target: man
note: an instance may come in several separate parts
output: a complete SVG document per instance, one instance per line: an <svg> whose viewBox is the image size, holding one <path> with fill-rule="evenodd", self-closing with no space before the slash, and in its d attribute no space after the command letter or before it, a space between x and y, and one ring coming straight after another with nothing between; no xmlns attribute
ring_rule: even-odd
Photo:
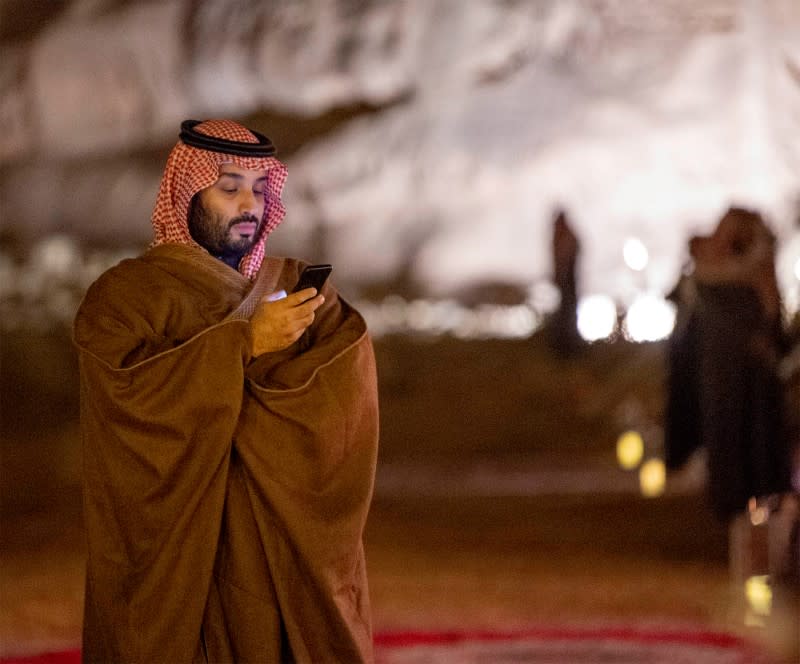
<svg viewBox="0 0 800 664"><path fill-rule="evenodd" d="M120 662L242 661L354 662L371 660L371 631L362 534L372 492L377 448L377 396L374 357L364 321L327 283L319 295L311 288L277 299L275 293L291 291L304 263L263 256L266 237L284 218L280 196L287 172L267 138L232 121L183 122L180 140L169 156L152 219L156 239L144 256L124 261L104 274L89 289L76 317L73 335L80 354L85 517L88 545L83 654L85 661Z"/></svg>

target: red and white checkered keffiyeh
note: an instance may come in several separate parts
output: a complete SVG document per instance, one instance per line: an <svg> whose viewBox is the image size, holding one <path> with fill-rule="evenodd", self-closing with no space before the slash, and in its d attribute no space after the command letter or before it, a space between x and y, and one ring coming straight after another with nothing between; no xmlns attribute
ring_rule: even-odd
<svg viewBox="0 0 800 664"><path fill-rule="evenodd" d="M265 170L267 174L265 193L265 211L260 235L250 250L242 259L238 268L240 273L252 280L257 273L264 257L266 237L283 221L285 209L281 200L281 195L287 172L285 165L274 157L245 157L200 149L179 142L170 153L162 179L156 203L151 219L154 231L154 240L151 246L169 243L185 244L199 246L191 237L188 226L188 213L191 200L196 193L214 184L219 176L219 166L224 163L231 163L249 170ZM234 141L258 143L258 139L244 126L229 120L207 120L195 126L195 131L211 136Z"/></svg>

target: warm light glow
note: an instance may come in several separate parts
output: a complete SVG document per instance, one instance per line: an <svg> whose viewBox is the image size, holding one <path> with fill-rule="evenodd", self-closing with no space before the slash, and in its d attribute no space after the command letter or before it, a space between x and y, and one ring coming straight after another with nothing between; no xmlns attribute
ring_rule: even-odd
<svg viewBox="0 0 800 664"><path fill-rule="evenodd" d="M534 310L544 313L549 313L555 311L559 306L561 299L561 295L559 289L551 282L547 280L540 280L531 285L529 292L528 302Z"/></svg>
<svg viewBox="0 0 800 664"><path fill-rule="evenodd" d="M796 279L800 281L800 257L798 257L795 262L794 265L794 274Z"/></svg>
<svg viewBox="0 0 800 664"><path fill-rule="evenodd" d="M637 297L627 311L624 321L624 332L627 338L635 342L655 341L663 339L669 336L674 328L676 315L674 304L658 296L650 294Z"/></svg>
<svg viewBox="0 0 800 664"><path fill-rule="evenodd" d="M768 575L750 576L745 583L745 594L748 604L750 610L757 616L765 617L770 615L772 608L772 599L773 597Z"/></svg>
<svg viewBox="0 0 800 664"><path fill-rule="evenodd" d="M754 526L759 526L765 524L769 518L769 508L764 505L759 505L757 498L751 497L748 502L748 512L751 524Z"/></svg>
<svg viewBox="0 0 800 664"><path fill-rule="evenodd" d="M497 305L483 304L471 309L451 299L437 300L418 299L408 302L398 295L389 295L380 303L362 301L357 303L375 338L388 334L442 335L449 334L461 339L514 339L530 337L541 324L541 316L528 305Z"/></svg>
<svg viewBox="0 0 800 664"><path fill-rule="evenodd" d="M622 468L629 470L633 469L641 462L644 452L644 442L642 437L637 431L626 431L618 438L616 451L618 462Z"/></svg>
<svg viewBox="0 0 800 664"><path fill-rule="evenodd" d="M595 341L607 338L613 333L616 326L617 314L616 307L613 300L608 295L592 295L581 298L579 302L577 312L577 325L579 333L587 341Z"/></svg>
<svg viewBox="0 0 800 664"><path fill-rule="evenodd" d="M624 260L627 266L636 271L641 271L645 269L649 261L649 253L646 247L638 238L630 237L624 242L623 253Z"/></svg>
<svg viewBox="0 0 800 664"><path fill-rule="evenodd" d="M640 488L642 494L646 497L655 497L661 495L665 489L666 479L666 471L664 463L661 459L650 459L643 464L639 472Z"/></svg>
<svg viewBox="0 0 800 664"><path fill-rule="evenodd" d="M435 308L432 303L426 300L420 299L409 303L407 309L407 323L411 329L419 331L431 331L436 327L438 322Z"/></svg>
<svg viewBox="0 0 800 664"><path fill-rule="evenodd" d="M56 234L42 240L33 250L32 261L43 269L47 275L64 277L75 271L80 263L80 251L76 240L68 235Z"/></svg>

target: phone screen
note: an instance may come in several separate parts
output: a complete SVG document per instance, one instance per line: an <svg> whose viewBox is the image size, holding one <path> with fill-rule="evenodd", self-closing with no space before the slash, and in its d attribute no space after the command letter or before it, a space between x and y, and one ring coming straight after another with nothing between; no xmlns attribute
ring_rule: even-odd
<svg viewBox="0 0 800 664"><path fill-rule="evenodd" d="M319 293L332 270L331 264L317 264L307 266L300 275L299 280L291 292L297 292L306 288L314 287Z"/></svg>

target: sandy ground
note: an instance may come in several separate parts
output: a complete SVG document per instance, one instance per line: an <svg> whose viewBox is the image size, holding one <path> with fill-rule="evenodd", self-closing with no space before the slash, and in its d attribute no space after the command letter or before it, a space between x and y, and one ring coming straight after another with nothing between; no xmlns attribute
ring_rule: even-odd
<svg viewBox="0 0 800 664"><path fill-rule="evenodd" d="M679 625L733 631L781 645L797 621L797 613L775 615L763 628L745 628L740 606L732 597L727 558L727 532L707 511L696 476L671 478L666 493L653 499L638 496L636 474L616 468L613 445L619 431L633 425L648 433L648 453L657 454L662 379L660 347L618 344L591 349L578 361L553 360L539 339L517 342L387 339L376 343L382 402L382 445L375 501L365 533L375 630L480 628L501 629L559 624ZM12 335L3 340L3 432L0 486L0 654L73 648L79 644L82 605L83 551L80 499L80 459L74 358L62 334L38 337Z"/></svg>

